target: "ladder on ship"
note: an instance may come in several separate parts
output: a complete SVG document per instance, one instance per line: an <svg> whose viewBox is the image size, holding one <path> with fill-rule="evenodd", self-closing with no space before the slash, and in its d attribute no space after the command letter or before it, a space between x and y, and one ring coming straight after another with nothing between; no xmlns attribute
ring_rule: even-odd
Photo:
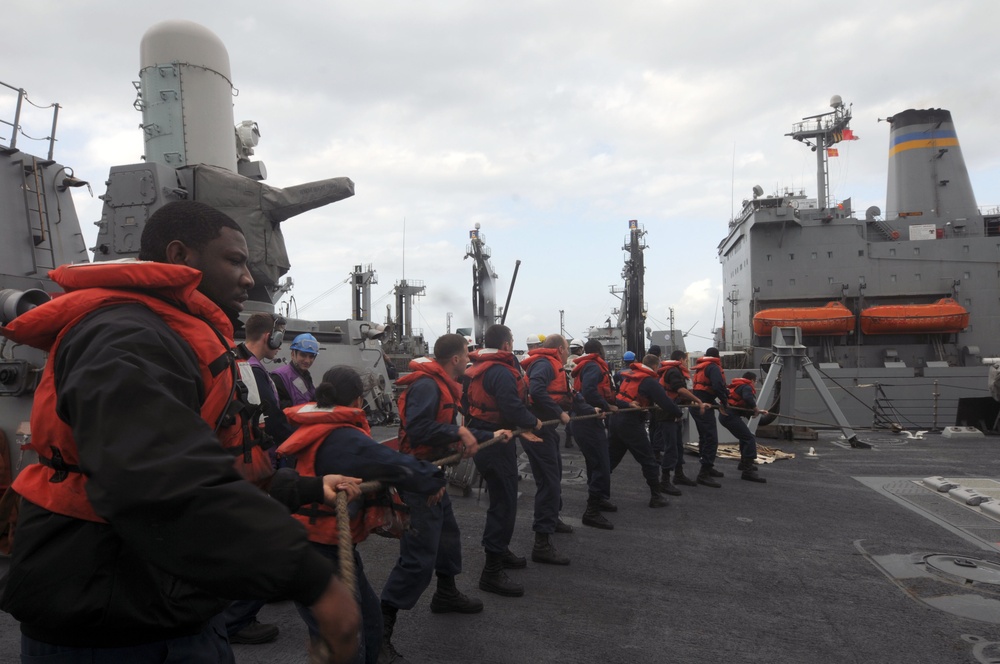
<svg viewBox="0 0 1000 664"><path fill-rule="evenodd" d="M55 268L55 254L52 231L48 209L48 195L42 170L54 162L50 160L39 160L33 156L20 159L21 166L20 171L22 179L21 186L24 202L24 209L29 233L32 243L32 270L26 273L27 276L35 275L40 271L47 271Z"/></svg>

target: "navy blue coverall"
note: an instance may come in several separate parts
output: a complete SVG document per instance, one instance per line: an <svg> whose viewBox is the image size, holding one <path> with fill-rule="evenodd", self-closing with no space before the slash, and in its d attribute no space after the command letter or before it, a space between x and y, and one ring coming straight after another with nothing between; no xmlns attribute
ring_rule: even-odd
<svg viewBox="0 0 1000 664"><path fill-rule="evenodd" d="M515 525L518 475L516 446L513 440L505 444L496 444L479 451L474 457L474 462L487 486L490 502L487 510L482 542L485 552L493 554L504 554L509 546ZM483 390L494 398L501 422L497 424L471 417L468 421L467 427L489 431L496 431L501 429L534 428L538 420L528 409L519 396L516 380L507 368L497 365L486 370L482 378Z"/></svg>
<svg viewBox="0 0 1000 664"><path fill-rule="evenodd" d="M591 497L610 499L611 473L608 436L604 421L597 418L573 421L574 434L579 448L585 459L588 482L588 492ZM583 401L574 403L574 413L581 415L593 414L596 408L606 413L610 413L610 404L602 397L598 388L603 377L601 367L596 363L588 363L580 372L580 390L579 394Z"/></svg>
<svg viewBox="0 0 1000 664"><path fill-rule="evenodd" d="M642 468L643 475L650 488L658 488L660 481L660 473L645 426L645 411L614 414L611 419L610 452L610 461L612 472L621 461L626 452L630 452ZM649 402L657 406L668 416L681 417L681 411L669 397L654 375L641 380L637 393ZM621 408L630 408L632 405L619 399L616 404Z"/></svg>
<svg viewBox="0 0 1000 664"><path fill-rule="evenodd" d="M422 495L424 500L436 493L445 485L444 473L437 466L398 452L375 441L361 430L350 427L342 427L332 431L321 444L317 452L315 466L317 475L338 474L369 479L392 478L392 483L397 489ZM362 616L362 636L356 662L377 662L382 638L382 615L379 599L364 572L362 560L355 545L354 552L357 585L356 592ZM311 545L339 568L339 554L337 546L312 542ZM318 637L315 620L306 606L296 603L296 607L314 639ZM348 504L352 519L359 508L358 500Z"/></svg>
<svg viewBox="0 0 1000 664"><path fill-rule="evenodd" d="M750 430L746 422L753 414L753 410L758 407L752 385L745 384L736 386L735 391L742 400L743 404L740 408L747 409L752 412L738 411L730 408L725 415L720 414L719 423L729 431L739 442L739 446L741 459L753 461L757 456L757 449L755 436Z"/></svg>
<svg viewBox="0 0 1000 664"><path fill-rule="evenodd" d="M561 507L561 493L562 459L559 446L558 424L551 424L542 428L537 435L543 440L539 443L528 443L522 445L531 467L536 486L533 527L534 532L553 535ZM548 391L548 386L557 376L555 369L549 361L542 359L531 364L528 370L531 411L541 421L558 420L564 411L552 398Z"/></svg>
<svg viewBox="0 0 1000 664"><path fill-rule="evenodd" d="M714 465L716 459L718 447L718 437L715 411L707 409L702 415L698 410L692 410L691 415L695 422L699 435L699 452L700 460L703 470ZM693 390L694 394L703 402L711 404L721 403L723 409L728 402L728 391L722 371L717 364L711 363L704 368L704 373L712 388L711 392L703 390Z"/></svg>
<svg viewBox="0 0 1000 664"><path fill-rule="evenodd" d="M664 451L661 465L662 471L675 471L682 472L684 463L683 456L683 418L674 418L672 419L660 419L657 430L664 443ZM680 388L687 388L687 382L681 370L672 366L664 375L664 381L672 392L677 392Z"/></svg>
<svg viewBox="0 0 1000 664"><path fill-rule="evenodd" d="M410 529L401 537L399 558L386 581L381 594L381 601L398 609L408 610L412 608L429 584L435 571L441 575L455 577L461 572L461 536L447 491L437 505L428 506L426 495L409 491L400 491L401 498L410 508ZM414 446L432 446L437 453L434 457L446 456L451 450L451 445L459 440L459 426L454 423L442 423L437 421L440 398L440 391L434 379L428 376L417 380L408 386L403 417L407 436ZM472 433L479 443L492 439L493 432L473 429ZM495 446L506 446L501 442Z"/></svg>

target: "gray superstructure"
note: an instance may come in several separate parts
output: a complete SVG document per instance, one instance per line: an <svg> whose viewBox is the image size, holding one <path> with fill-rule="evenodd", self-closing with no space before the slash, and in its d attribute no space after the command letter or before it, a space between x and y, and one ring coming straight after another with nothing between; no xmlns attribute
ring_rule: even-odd
<svg viewBox="0 0 1000 664"><path fill-rule="evenodd" d="M874 206L858 217L848 199L837 203L828 200L827 155L839 141L854 138L850 128L851 110L835 96L831 112L803 119L788 135L811 147L817 156L817 198L788 192L765 196L759 186L733 221L717 250L723 268L725 345L728 350L745 351L747 366L758 369L771 351L769 334L754 334L754 316L764 310L823 307L832 302L843 304L855 317L850 329L803 336L809 357L815 362L851 423L860 426L897 422L906 427L941 427L956 424L957 418L992 427L995 409L987 385L987 364L1000 353L1000 341L996 336L1000 305L996 295L1000 268L1000 214L981 214L975 200L951 114L944 109L906 110L889 117L889 169L886 214ZM889 305L907 306L915 319L929 305L949 297L968 312L969 324L960 331L949 331L944 324L931 331L907 331L907 323L866 335L861 328L861 314ZM808 393L797 397L802 419L826 411ZM983 400L966 402L959 413L959 399Z"/></svg>
<svg viewBox="0 0 1000 664"><path fill-rule="evenodd" d="M47 115L30 126L24 117L31 108L24 90L5 84L0 99L11 103L0 108L4 131L0 138L0 224L6 240L0 244L0 323L5 323L60 291L47 275L50 269L68 263L99 261L137 257L143 225L152 213L170 201L188 199L208 203L232 217L244 229L250 254L249 266L255 282L244 315L275 311L277 302L292 289L282 223L297 215L354 195L354 183L347 177L330 178L282 188L266 184L266 168L252 159L260 134L254 121L233 121L233 87L228 54L218 37L202 26L186 21L167 21L151 27L142 38L135 108L142 113L143 162L110 167L96 242L88 253L69 189L89 185L53 159L59 107L56 103L32 113ZM311 320L300 318L293 304L281 312L287 318L286 349L279 353L278 361L288 357L287 347L298 333L310 332L319 340L322 349L311 371L317 381L330 366L345 364L356 367L366 380L365 408L372 423L392 421L395 412L379 337L384 329L367 320ZM46 360L45 353L12 343L0 335L0 445L5 437L17 468L17 445L30 436L29 417L34 391ZM24 126L52 127L40 149L29 148Z"/></svg>

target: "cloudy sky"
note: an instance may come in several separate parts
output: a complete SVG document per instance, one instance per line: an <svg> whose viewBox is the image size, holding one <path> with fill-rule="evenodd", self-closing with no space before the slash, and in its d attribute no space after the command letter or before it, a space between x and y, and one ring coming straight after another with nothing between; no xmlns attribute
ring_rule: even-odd
<svg viewBox="0 0 1000 664"><path fill-rule="evenodd" d="M768 193L791 187L815 196L814 156L785 135L801 117L825 112L834 93L853 105L856 142L844 143L830 166L833 198L853 198L855 210L885 204L888 125L877 120L910 107L951 109L978 202L986 208L1000 205L1000 173L995 32L1000 9L980 0L889 0L821 5L802 2L551 1L519 2L248 2L175 0L169 3L35 0L4 6L5 27L18 38L0 41L0 81L26 89L36 103L61 103L56 157L102 193L109 166L139 162L143 147L132 81L138 80L140 38L149 27L168 18L196 21L216 33L228 47L235 88L235 121L256 120L263 135L255 157L266 163L269 185L284 186L344 175L356 182L356 196L283 223L300 317L314 319L347 318L351 295L342 282L356 263L373 264L380 282L373 288L375 318L382 319L395 282L404 277L425 282L427 295L418 300L414 322L431 342L446 330L446 312L453 312L452 327L471 326L471 261L464 259L470 229L478 222L493 253L501 306L517 259L522 260L507 319L521 348L527 334L558 332L562 309L569 336L584 337L589 326L602 324L619 304L608 288L620 284L628 219L637 219L646 231L648 327L666 330L671 306L691 349L703 349L722 320L721 272L716 252L730 217L757 183ZM90 247L101 202L77 189L77 206ZM25 122L25 132L45 136L49 117ZM11 118L9 97L0 96L0 117Z"/></svg>

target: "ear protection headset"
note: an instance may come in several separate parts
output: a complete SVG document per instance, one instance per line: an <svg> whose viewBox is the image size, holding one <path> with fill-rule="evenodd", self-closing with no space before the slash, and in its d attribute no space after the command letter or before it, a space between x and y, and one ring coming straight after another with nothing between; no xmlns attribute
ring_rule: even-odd
<svg viewBox="0 0 1000 664"><path fill-rule="evenodd" d="M267 346L269 349L276 350L280 349L282 345L284 334L284 327L286 324L286 319L278 315L275 315L272 329L267 336Z"/></svg>

